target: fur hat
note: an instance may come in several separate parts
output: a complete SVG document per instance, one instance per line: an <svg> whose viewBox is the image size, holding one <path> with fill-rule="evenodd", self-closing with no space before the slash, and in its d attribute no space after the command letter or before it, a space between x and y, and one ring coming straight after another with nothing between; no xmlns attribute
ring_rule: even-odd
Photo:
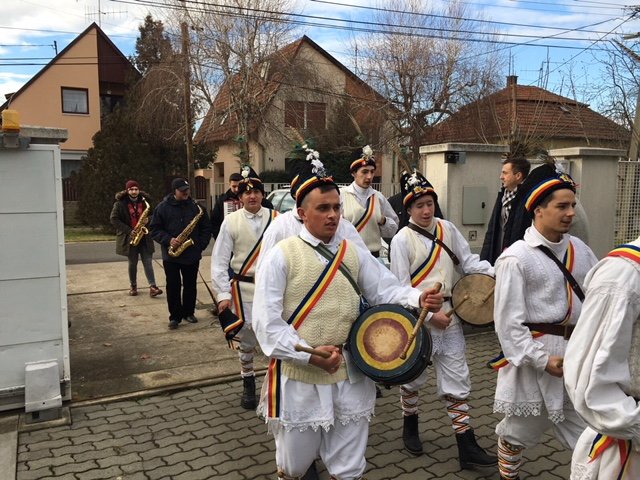
<svg viewBox="0 0 640 480"><path fill-rule="evenodd" d="M319 152L306 148L308 154L305 162L301 166L297 177L292 180L292 190L295 190L295 196L297 208L301 205L302 201L307 194L313 190L323 185L329 185L335 187L338 192L338 187L335 183L332 176L328 174L319 158Z"/></svg>
<svg viewBox="0 0 640 480"><path fill-rule="evenodd" d="M247 165L242 168L241 172L240 172L243 178L238 185L238 198L244 193L253 189L260 190L264 196L264 186L259 176L250 166Z"/></svg>
<svg viewBox="0 0 640 480"><path fill-rule="evenodd" d="M350 166L350 172L353 173L357 171L360 168L368 166L372 166L375 170L376 164L375 160L373 156L373 151L369 145L365 145L362 149L358 149L353 152L352 157L352 162Z"/></svg>
<svg viewBox="0 0 640 480"><path fill-rule="evenodd" d="M527 192L524 198L524 207L531 214L535 209L546 198L554 192L561 189L569 189L576 193L576 185L572 178L561 170L558 165L553 165L546 163L531 171L525 181L522 185L522 189Z"/></svg>
<svg viewBox="0 0 640 480"><path fill-rule="evenodd" d="M431 195L436 203L437 201L437 195L432 185L421 173L414 169L413 173L409 174L406 170L401 173L401 187L403 199L403 205L405 209L408 209L415 200L424 195Z"/></svg>

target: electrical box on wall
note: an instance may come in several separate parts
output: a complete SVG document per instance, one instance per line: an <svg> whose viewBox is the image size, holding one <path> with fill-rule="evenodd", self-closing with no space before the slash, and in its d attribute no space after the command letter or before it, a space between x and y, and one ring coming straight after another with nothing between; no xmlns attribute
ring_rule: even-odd
<svg viewBox="0 0 640 480"><path fill-rule="evenodd" d="M445 152L445 163L449 163L462 164L466 163L466 152Z"/></svg>
<svg viewBox="0 0 640 480"><path fill-rule="evenodd" d="M463 201L462 224L469 225L480 225L485 223L485 212L488 206L487 200L488 196L488 189L484 186L463 186Z"/></svg>

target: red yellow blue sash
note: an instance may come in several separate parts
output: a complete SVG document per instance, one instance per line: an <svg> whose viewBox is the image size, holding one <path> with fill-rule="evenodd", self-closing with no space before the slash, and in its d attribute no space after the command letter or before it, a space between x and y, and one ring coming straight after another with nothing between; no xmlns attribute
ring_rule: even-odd
<svg viewBox="0 0 640 480"><path fill-rule="evenodd" d="M625 244L617 247L606 256L613 257L621 257L630 259L640 264L640 247L630 244Z"/></svg>
<svg viewBox="0 0 640 480"><path fill-rule="evenodd" d="M618 446L620 456L621 468L616 480L622 480L625 476L632 446L630 440L617 439L609 436L598 433L593 440L589 453L590 461L594 461L605 451L610 447L614 445Z"/></svg>
<svg viewBox="0 0 640 480"><path fill-rule="evenodd" d="M417 286L430 274L439 258L442 251L442 248L440 244L434 241L430 251L424 262L413 272L411 274L411 284L414 288ZM443 241L444 235L444 231L439 222L436 221L435 236L438 240Z"/></svg>
<svg viewBox="0 0 640 480"><path fill-rule="evenodd" d="M269 217L265 226L260 236L245 259L238 274L242 276L247 276L247 274L258 258L261 248L261 243L265 232L274 218L279 214L276 210L269 210ZM244 323L245 319L240 286L240 281L236 279L232 279L230 283L231 287L232 300L234 305L235 311L238 316L238 320L229 328L234 328L238 325Z"/></svg>
<svg viewBox="0 0 640 480"><path fill-rule="evenodd" d="M568 271L572 273L575 263L575 250L573 245L570 241L564 257L563 262ZM571 317L573 306L574 293L569 282L566 282L568 301L568 310L564 318L560 323L562 325L568 323ZM487 363L493 370L498 370L506 366L509 362L505 357L503 352L501 351L499 355ZM532 338L538 338L544 335L543 333L535 331L531 331Z"/></svg>
<svg viewBox="0 0 640 480"><path fill-rule="evenodd" d="M375 193L368 197L365 207L365 210L361 218L354 223L354 226L358 232L361 232L369 222L374 215L376 206L376 197Z"/></svg>
<svg viewBox="0 0 640 480"><path fill-rule="evenodd" d="M306 318L325 292L328 287L335 277L344 259L347 249L347 243L344 239L339 247L337 252L333 259L328 263L314 284L304 297L286 322L291 325L297 330L303 323ZM278 418L280 411L280 386L281 360L271 359L267 374L268 387L267 408L267 416L270 418Z"/></svg>

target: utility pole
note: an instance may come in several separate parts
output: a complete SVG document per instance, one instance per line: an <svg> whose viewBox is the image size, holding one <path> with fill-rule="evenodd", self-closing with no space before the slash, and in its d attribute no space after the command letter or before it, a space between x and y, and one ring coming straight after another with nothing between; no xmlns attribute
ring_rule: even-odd
<svg viewBox="0 0 640 480"><path fill-rule="evenodd" d="M192 195L195 195L195 191L193 161L193 143L191 106L190 83L189 39L189 34L187 22L181 22L182 48L182 53L184 65L184 105L185 127L186 160L187 164L187 179L192 188Z"/></svg>

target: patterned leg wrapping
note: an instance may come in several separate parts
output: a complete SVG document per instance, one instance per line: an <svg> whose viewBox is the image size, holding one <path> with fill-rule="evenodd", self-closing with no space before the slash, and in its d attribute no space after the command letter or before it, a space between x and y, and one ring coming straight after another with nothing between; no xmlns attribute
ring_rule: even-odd
<svg viewBox="0 0 640 480"><path fill-rule="evenodd" d="M452 427L456 434L460 434L470 429L469 421L470 419L468 412L469 410L469 406L466 400L459 400L449 396L445 396L447 412L452 422Z"/></svg>
<svg viewBox="0 0 640 480"><path fill-rule="evenodd" d="M520 468L522 464L522 453L524 447L512 445L499 436L498 441L498 466L501 479L508 480L514 480L518 478Z"/></svg>
<svg viewBox="0 0 640 480"><path fill-rule="evenodd" d="M417 391L413 392L406 389L402 386L400 386L400 397L403 413L404 416L417 415L418 413L418 399L419 399Z"/></svg>
<svg viewBox="0 0 640 480"><path fill-rule="evenodd" d="M243 378L246 377L254 376L254 366L253 362L254 356L254 351L252 350L247 351L243 350L239 350L239 356L241 367L241 375Z"/></svg>

